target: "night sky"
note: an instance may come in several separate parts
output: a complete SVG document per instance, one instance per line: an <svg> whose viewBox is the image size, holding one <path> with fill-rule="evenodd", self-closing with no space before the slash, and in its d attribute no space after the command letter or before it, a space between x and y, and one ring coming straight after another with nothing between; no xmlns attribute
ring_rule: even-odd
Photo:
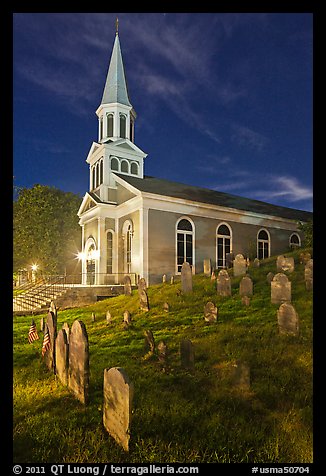
<svg viewBox="0 0 326 476"><path fill-rule="evenodd" d="M98 138L96 110L100 104L115 36L115 19L119 17L119 35L131 103L136 111L135 142L148 155L145 161L145 174L299 209L312 211L312 59L313 15L309 13L17 13L13 15L14 167L14 186L31 187L37 183L84 195L89 189L89 170L85 161L92 143Z"/></svg>

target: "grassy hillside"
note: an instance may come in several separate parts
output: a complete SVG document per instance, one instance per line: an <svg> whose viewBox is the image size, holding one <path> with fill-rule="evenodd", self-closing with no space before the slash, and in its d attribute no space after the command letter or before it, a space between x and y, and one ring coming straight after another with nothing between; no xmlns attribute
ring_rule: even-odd
<svg viewBox="0 0 326 476"><path fill-rule="evenodd" d="M288 276L292 283L292 302L298 312L300 321L300 336L278 335L276 312L279 306L270 304L270 288L265 278L269 271L276 272L275 258L268 259L258 268L250 268L249 273L254 283L254 295L249 306L243 306L238 293L240 278L232 278L232 298L222 298L216 295L216 283L201 275L195 276L193 294L180 295L180 283L155 285L148 289L150 312L139 311L138 291L134 291L132 296L121 296L105 300L84 308L58 311L58 330L65 321L71 325L75 319L81 319L87 327L90 350L90 403L85 408L46 368L41 357L42 333L40 340L29 345L27 336L32 316L14 317L14 462L90 463L95 462L137 463L154 462L278 462L295 463L312 462L312 292L306 291L304 280L304 266L298 262L299 251L295 255L296 264L295 271ZM103 369L115 366L123 367L134 384L135 389L130 451L127 455L105 431L102 425L102 403ZM164 373L156 355L145 359L144 329L152 330L157 345L161 339L167 343L169 351L169 369ZM251 384L250 391L242 391L231 385L231 369L238 358L250 364ZM195 369L192 373L180 367L180 342L182 338L190 338L195 348ZM219 318L216 324L207 324L203 318L203 307L209 299L219 307ZM125 308L132 314L132 328L126 331L122 322ZM111 326L106 325L105 314L109 308L114 321ZM165 300L170 304L170 313L162 311ZM96 322L91 321L92 312L96 313ZM41 316L36 319L38 330Z"/></svg>

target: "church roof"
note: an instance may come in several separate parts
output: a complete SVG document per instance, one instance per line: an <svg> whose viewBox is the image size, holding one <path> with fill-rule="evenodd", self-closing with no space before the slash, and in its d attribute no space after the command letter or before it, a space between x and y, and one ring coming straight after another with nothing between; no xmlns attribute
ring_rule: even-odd
<svg viewBox="0 0 326 476"><path fill-rule="evenodd" d="M118 34L116 34L106 81L105 85L102 99L100 104L118 103L126 105L131 106L129 98L128 90L125 75L121 51L119 38Z"/></svg>
<svg viewBox="0 0 326 476"><path fill-rule="evenodd" d="M287 219L306 222L312 219L312 212L305 211L276 205L261 201L217 191L162 179L155 178L150 176L146 176L142 179L128 176L116 173L116 175L140 191L192 201L225 207L267 215L275 216Z"/></svg>

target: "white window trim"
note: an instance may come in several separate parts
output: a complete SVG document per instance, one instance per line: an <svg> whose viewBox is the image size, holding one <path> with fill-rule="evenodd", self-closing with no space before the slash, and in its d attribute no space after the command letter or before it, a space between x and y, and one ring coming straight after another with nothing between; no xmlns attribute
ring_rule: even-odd
<svg viewBox="0 0 326 476"><path fill-rule="evenodd" d="M289 247L291 247L291 239L293 236L297 236L297 237L299 241L299 243L294 245L296 246L294 247L301 247L301 238L299 234L295 232L291 234L289 238Z"/></svg>
<svg viewBox="0 0 326 476"><path fill-rule="evenodd" d="M129 219L128 219L124 221L122 228L123 250L123 272L128 274L132 273L133 265L133 241L134 229L133 222ZM127 270L127 234L129 226L131 227L131 233L130 254L131 258L130 265L130 271Z"/></svg>
<svg viewBox="0 0 326 476"><path fill-rule="evenodd" d="M222 222L218 224L216 228L216 241L215 245L216 253L216 269L218 269L218 238L224 238L229 237L230 239L230 253L232 253L233 247L233 234L232 227L226 222ZM228 235L222 235L218 234L218 230L222 225L226 225L229 230L230 234Z"/></svg>
<svg viewBox="0 0 326 476"><path fill-rule="evenodd" d="M270 232L265 228L260 228L257 233L256 242L257 242L256 253L257 258L259 254L259 242L264 243L268 243L268 256L266 257L270 257L271 255L271 241ZM268 236L268 240L263 239L259 239L258 237L261 231L265 231L266 232Z"/></svg>
<svg viewBox="0 0 326 476"><path fill-rule="evenodd" d="M192 269L192 274L195 274L195 262L196 264L195 257L195 224L193 220L187 216L182 216L176 221L175 230L175 274L177 275L181 275L181 272L178 271L178 264L177 259L178 255L177 244L177 236L178 232L181 232L185 234L191 234L193 238L192 241L192 262L193 260ZM179 222L184 219L187 220L191 223L193 229L190 233L190 231L182 230L178 230L178 226Z"/></svg>

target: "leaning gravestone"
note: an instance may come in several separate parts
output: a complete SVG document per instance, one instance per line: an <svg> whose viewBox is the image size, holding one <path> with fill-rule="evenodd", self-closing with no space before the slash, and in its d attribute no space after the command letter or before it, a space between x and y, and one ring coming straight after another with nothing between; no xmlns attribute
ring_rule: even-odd
<svg viewBox="0 0 326 476"><path fill-rule="evenodd" d="M130 276L126 275L124 278L123 282L124 284L124 294L127 295L131 295L132 293L131 284L131 280Z"/></svg>
<svg viewBox="0 0 326 476"><path fill-rule="evenodd" d="M106 323L109 324L107 325L112 324L112 317L110 312L109 309L106 313Z"/></svg>
<svg viewBox="0 0 326 476"><path fill-rule="evenodd" d="M228 273L227 270L223 269L219 271L217 278L217 294L221 296L231 296L231 281Z"/></svg>
<svg viewBox="0 0 326 476"><path fill-rule="evenodd" d="M132 412L132 406L134 391L134 385L129 379L123 368L118 367L114 367L109 369L107 367L104 371L103 396L104 396L103 407L103 424L106 430L125 451L129 451L130 431Z"/></svg>
<svg viewBox="0 0 326 476"><path fill-rule="evenodd" d="M68 385L80 402L84 404L88 403L89 385L89 348L88 337L85 325L81 320L75 320L71 328L69 347L69 362Z"/></svg>
<svg viewBox="0 0 326 476"><path fill-rule="evenodd" d="M204 307L204 318L206 322L216 322L218 318L218 308L213 304L215 303L208 301Z"/></svg>
<svg viewBox="0 0 326 476"><path fill-rule="evenodd" d="M269 285L272 281L274 277L274 273L270 272L269 272L266 277L266 280Z"/></svg>
<svg viewBox="0 0 326 476"><path fill-rule="evenodd" d="M153 334L151 330L146 330L144 331L145 341L145 347L148 348L149 348L149 354L154 354L155 348L155 342Z"/></svg>
<svg viewBox="0 0 326 476"><path fill-rule="evenodd" d="M66 322L65 322L62 327L63 330L65 330L68 344L69 344L70 334L70 328L68 323Z"/></svg>
<svg viewBox="0 0 326 476"><path fill-rule="evenodd" d="M233 371L232 374L232 385L242 390L249 390L250 388L250 369L249 365L245 362L238 360L234 365Z"/></svg>
<svg viewBox="0 0 326 476"><path fill-rule="evenodd" d="M247 263L246 260L242 254L237 254L233 262L233 270L234 276L241 276L246 274L247 267Z"/></svg>
<svg viewBox="0 0 326 476"><path fill-rule="evenodd" d="M284 302L291 302L291 283L288 279L286 275L282 273L277 273L274 277L271 283L271 304L280 304Z"/></svg>
<svg viewBox="0 0 326 476"><path fill-rule="evenodd" d="M204 259L203 264L204 270L204 274L207 276L211 276L211 260L209 259Z"/></svg>
<svg viewBox="0 0 326 476"><path fill-rule="evenodd" d="M142 289L139 293L140 305L140 309L144 311L149 311L149 303L148 296L145 290L146 289Z"/></svg>
<svg viewBox="0 0 326 476"><path fill-rule="evenodd" d="M147 284L145 278L140 278L138 282L138 292L140 293L142 290L146 290L147 288Z"/></svg>
<svg viewBox="0 0 326 476"><path fill-rule="evenodd" d="M298 315L295 309L292 304L286 302L281 304L277 312L278 326L280 334L291 334L297 336L299 332L299 320Z"/></svg>
<svg viewBox="0 0 326 476"><path fill-rule="evenodd" d="M313 259L309 259L311 260L308 260L305 266L304 276L305 278L306 290L311 291L313 290Z"/></svg>
<svg viewBox="0 0 326 476"><path fill-rule="evenodd" d="M184 262L181 269L181 289L183 293L188 293L192 292L192 271L189 263L188 262Z"/></svg>
<svg viewBox="0 0 326 476"><path fill-rule="evenodd" d="M253 284L252 279L248 276L244 276L241 280L240 282L239 291L240 296L252 296L253 294Z"/></svg>
<svg viewBox="0 0 326 476"><path fill-rule="evenodd" d="M50 347L46 352L44 356L45 362L48 369L53 371L55 374L55 341L57 333L56 317L54 316L53 312L49 311L47 315L46 322L46 327L47 325L50 341Z"/></svg>
<svg viewBox="0 0 326 476"><path fill-rule="evenodd" d="M188 370L194 370L194 348L192 342L188 339L183 339L180 344L181 367Z"/></svg>
<svg viewBox="0 0 326 476"><path fill-rule="evenodd" d="M65 329L60 329L57 336L55 344L56 348L56 374L63 385L68 385L68 379L69 357L69 347L67 335Z"/></svg>
<svg viewBox="0 0 326 476"><path fill-rule="evenodd" d="M277 264L277 270L283 272L287 272L292 273L294 270L294 258L292 257L286 257L283 255L281 255L277 257L276 266Z"/></svg>

